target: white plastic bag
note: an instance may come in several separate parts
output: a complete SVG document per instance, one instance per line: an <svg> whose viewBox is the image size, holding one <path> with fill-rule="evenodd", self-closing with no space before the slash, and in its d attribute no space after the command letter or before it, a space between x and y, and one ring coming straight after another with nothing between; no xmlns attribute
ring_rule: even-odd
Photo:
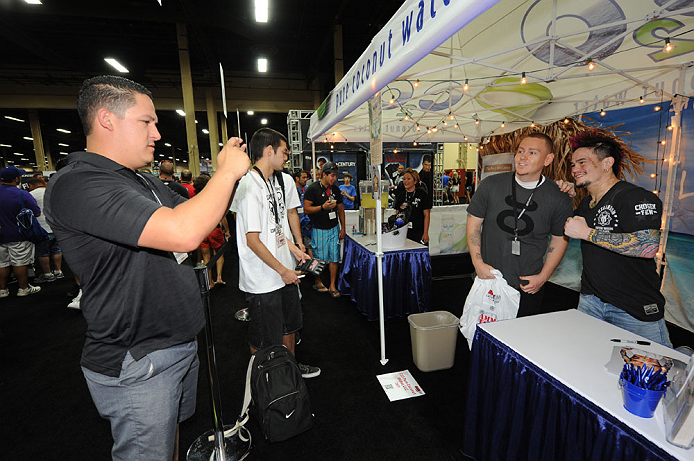
<svg viewBox="0 0 694 461"><path fill-rule="evenodd" d="M469 348L471 349L474 335L477 324L510 319L517 317L520 299L520 292L508 285L499 270L490 271L496 277L492 279L483 279L476 277L464 305L463 313L460 320L460 331L468 341Z"/></svg>

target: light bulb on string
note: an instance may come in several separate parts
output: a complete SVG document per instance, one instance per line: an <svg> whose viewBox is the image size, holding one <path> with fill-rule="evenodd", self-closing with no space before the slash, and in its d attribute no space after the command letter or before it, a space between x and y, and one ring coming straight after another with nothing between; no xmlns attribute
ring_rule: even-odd
<svg viewBox="0 0 694 461"><path fill-rule="evenodd" d="M413 146L417 146L418 145L417 141L414 141L413 144Z"/></svg>
<svg viewBox="0 0 694 461"><path fill-rule="evenodd" d="M465 79L465 82L463 86L463 91L468 91L469 89L469 80L467 79Z"/></svg>
<svg viewBox="0 0 694 461"><path fill-rule="evenodd" d="M530 128L535 127L534 121L532 121L530 126L532 127Z"/></svg>
<svg viewBox="0 0 694 461"><path fill-rule="evenodd" d="M653 174L650 174L651 179L652 178L656 178L657 174L655 173L651 173Z"/></svg>
<svg viewBox="0 0 694 461"><path fill-rule="evenodd" d="M418 131L418 133L421 129L420 125L418 123L416 126L416 131Z"/></svg>
<svg viewBox="0 0 694 461"><path fill-rule="evenodd" d="M501 124L501 128L504 128L505 126L505 122L502 122Z"/></svg>
<svg viewBox="0 0 694 461"><path fill-rule="evenodd" d="M427 130L427 134L431 134L432 131L429 127Z"/></svg>
<svg viewBox="0 0 694 461"><path fill-rule="evenodd" d="M654 107L654 111L658 112L659 111L661 110L661 107L657 105Z"/></svg>
<svg viewBox="0 0 694 461"><path fill-rule="evenodd" d="M520 83L521 85L525 85L527 82L526 73L524 72L522 72L522 77L521 75Z"/></svg>
<svg viewBox="0 0 694 461"><path fill-rule="evenodd" d="M563 122L565 123L563 124L569 124L569 122L570 122L568 118L565 118Z"/></svg>
<svg viewBox="0 0 694 461"><path fill-rule="evenodd" d="M477 119L475 119L475 125L479 125L479 120Z"/></svg>
<svg viewBox="0 0 694 461"><path fill-rule="evenodd" d="M606 111L605 110L601 110L600 115L604 117L606 115Z"/></svg>
<svg viewBox="0 0 694 461"><path fill-rule="evenodd" d="M391 97L389 102L391 106L392 105L393 105L395 101L392 93L391 92Z"/></svg>
<svg viewBox="0 0 694 461"><path fill-rule="evenodd" d="M435 126L433 127L432 128L432 132L437 132L438 130L439 129Z"/></svg>
<svg viewBox="0 0 694 461"><path fill-rule="evenodd" d="M662 140L660 143L662 144L660 145L666 145L666 140Z"/></svg>
<svg viewBox="0 0 694 461"><path fill-rule="evenodd" d="M414 83L414 85L413 83L414 88L418 88L419 84L419 79L417 79Z"/></svg>
<svg viewBox="0 0 694 461"><path fill-rule="evenodd" d="M397 154L398 152L397 148L396 147L393 151L394 154Z"/></svg>
<svg viewBox="0 0 694 461"><path fill-rule="evenodd" d="M644 99L642 95L641 97L640 95L639 101L642 105L644 103Z"/></svg>
<svg viewBox="0 0 694 461"><path fill-rule="evenodd" d="M673 130L673 126L671 125L670 124L667 128L668 131L672 131Z"/></svg>
<svg viewBox="0 0 694 461"><path fill-rule="evenodd" d="M468 139L468 137L466 136L464 136L464 141L467 141Z"/></svg>
<svg viewBox="0 0 694 461"><path fill-rule="evenodd" d="M589 58L588 61L588 66L587 66L589 71L591 71L595 69L595 65L591 58Z"/></svg>
<svg viewBox="0 0 694 461"><path fill-rule="evenodd" d="M455 119L454 118L453 114L449 111L448 118L451 120Z"/></svg>
<svg viewBox="0 0 694 461"><path fill-rule="evenodd" d="M409 115L406 114L404 118L405 121L409 121Z"/></svg>
<svg viewBox="0 0 694 461"><path fill-rule="evenodd" d="M443 124L444 126L448 126L448 122L445 120L444 119Z"/></svg>
<svg viewBox="0 0 694 461"><path fill-rule="evenodd" d="M457 128L459 127L458 123L455 123L454 128L458 129Z"/></svg>
<svg viewBox="0 0 694 461"><path fill-rule="evenodd" d="M664 53L670 53L674 48L670 41L670 39L669 37L665 39L665 44L663 50Z"/></svg>

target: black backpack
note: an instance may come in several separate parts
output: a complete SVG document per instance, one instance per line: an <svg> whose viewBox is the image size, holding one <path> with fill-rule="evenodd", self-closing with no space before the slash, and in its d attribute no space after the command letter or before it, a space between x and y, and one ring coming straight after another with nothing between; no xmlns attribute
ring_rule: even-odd
<svg viewBox="0 0 694 461"><path fill-rule="evenodd" d="M271 442L283 441L301 433L311 428L313 424L313 417L308 391L293 354L285 346L270 346L260 350L251 357L249 365L246 394L249 387L254 407L253 413L262 429L264 437ZM245 407L242 411L242 417L248 410L247 402L243 402Z"/></svg>

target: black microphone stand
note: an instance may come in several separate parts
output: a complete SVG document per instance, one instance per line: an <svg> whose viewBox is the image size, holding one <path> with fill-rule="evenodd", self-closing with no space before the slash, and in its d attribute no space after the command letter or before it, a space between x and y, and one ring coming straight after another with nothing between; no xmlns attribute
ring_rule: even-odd
<svg viewBox="0 0 694 461"><path fill-rule="evenodd" d="M200 289L206 321L205 328L205 338L212 409L213 429L204 433L196 439L190 447L186 457L186 461L241 461L250 453L251 441L250 433L242 426L223 426L221 392L218 376L211 317L209 269L215 265L218 258L222 256L227 249L229 241L220 248L206 265L199 263L194 269Z"/></svg>

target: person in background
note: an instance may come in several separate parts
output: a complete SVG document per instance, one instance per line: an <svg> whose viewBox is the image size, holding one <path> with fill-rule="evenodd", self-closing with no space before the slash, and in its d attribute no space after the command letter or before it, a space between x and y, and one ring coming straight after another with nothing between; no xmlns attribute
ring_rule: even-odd
<svg viewBox="0 0 694 461"><path fill-rule="evenodd" d="M320 292L328 292L332 297L337 298L341 295L336 286L338 267L340 260L339 250L341 241L346 237L345 218L342 195L339 189L335 184L337 178L338 168L333 162L326 162L323 167L321 179L307 188L304 199L304 212L310 216L313 225L311 246L314 251L314 257L329 263L330 283L329 289L325 286L320 277L316 275L313 289Z"/></svg>
<svg viewBox="0 0 694 461"><path fill-rule="evenodd" d="M311 237L312 227L310 219L304 212L304 197L308 179L308 173L302 170L297 170L293 175L297 192L299 196L301 207L297 210L299 215L301 232L303 243L307 253L313 258L313 252L311 246Z"/></svg>
<svg viewBox="0 0 694 461"><path fill-rule="evenodd" d="M185 169L181 171L181 184L188 192L190 198L192 198L195 194L192 178L192 173L189 169Z"/></svg>
<svg viewBox="0 0 694 461"><path fill-rule="evenodd" d="M221 221L202 242L199 248L203 264L207 265L212 257L224 244L231 236L227 219L225 215ZM222 287L227 285L223 279L224 256L222 255L216 260L216 280L212 275L212 270L209 271L210 288L217 286ZM199 181L196 181L197 192L202 191L211 178L207 174L202 174Z"/></svg>
<svg viewBox="0 0 694 461"><path fill-rule="evenodd" d="M449 174L445 173L444 173L441 179L443 195L444 203L448 203L451 201L450 192L450 178Z"/></svg>
<svg viewBox="0 0 694 461"><path fill-rule="evenodd" d="M26 239L18 232L16 216L23 207L31 209L36 217L41 216L41 210L33 197L30 193L19 188L20 179L26 172L13 166L9 166L0 169L0 298L8 297L10 293L7 284L12 270L18 282L19 288L16 296L22 297L37 293L42 289L28 284L28 267L34 262L35 245Z"/></svg>
<svg viewBox="0 0 694 461"><path fill-rule="evenodd" d="M35 283L53 282L57 279L63 279L64 275L61 269L62 263L62 254L61 250L49 224L46 221L45 214L43 213L37 217L38 222L48 234L48 240L35 244L35 251L42 273L34 279ZM38 177L34 177L28 181L29 191L36 201L41 210L44 206L44 195L46 191L46 183ZM51 259L55 268L52 272L50 267Z"/></svg>
<svg viewBox="0 0 694 461"><path fill-rule="evenodd" d="M450 186L451 184L451 194L453 199L453 203L455 204L459 204L459 200L460 180L458 174L455 170L452 176Z"/></svg>
<svg viewBox="0 0 694 461"><path fill-rule="evenodd" d="M289 237L291 231L287 217L287 203L283 197L285 194L274 173L282 170L288 149L286 139L281 133L269 128L261 128L254 133L250 143L253 168L242 179L231 206L231 211L236 213L236 232L239 257L239 289L245 293L250 316L248 339L251 354L271 345L284 345L294 355L296 343L295 333L303 327L303 321L298 286L300 280L295 269L297 261L303 261L309 257L295 245ZM299 368L304 379L320 375L320 368L299 363ZM298 197L293 196L291 207L298 205Z"/></svg>
<svg viewBox="0 0 694 461"><path fill-rule="evenodd" d="M355 210L355 203L357 194L355 186L351 185L352 175L348 172L344 172L343 176L344 178L344 184L339 186L340 191L343 198L343 206L345 210Z"/></svg>
<svg viewBox="0 0 694 461"><path fill-rule="evenodd" d="M431 155L427 154L423 156L422 162L422 166L421 170L419 174L420 181L424 184L425 191L431 196L434 190L433 187L433 177Z"/></svg>
<svg viewBox="0 0 694 461"><path fill-rule="evenodd" d="M173 162L168 160L163 160L160 165L160 171L159 178L165 185L178 194L184 198L190 199L187 188L176 182L173 176L174 171L174 167Z"/></svg>
<svg viewBox="0 0 694 461"><path fill-rule="evenodd" d="M588 131L571 139L573 150L571 165L576 188L586 188L589 194L581 202L575 212L575 216L567 218L564 229L567 236L581 240L583 267L581 279L581 293L578 307L580 311L666 346L672 347L664 318L665 299L660 290L660 280L655 261L659 247L662 212L662 201L653 193L619 178L624 153L621 146L614 138ZM557 181L561 189L575 196L574 184Z"/></svg>
<svg viewBox="0 0 694 461"><path fill-rule="evenodd" d="M543 287L562 259L568 244L568 238L564 236L564 223L572 214L571 198L561 192L555 183L542 175L543 169L551 164L554 158L552 139L543 133L533 132L521 140L514 157L515 171L493 175L482 181L469 206L466 231L471 258L478 277L482 279L494 279L490 271L496 269L500 271L508 284L521 292L518 317L542 313Z"/></svg>
<svg viewBox="0 0 694 461"><path fill-rule="evenodd" d="M113 440L111 455L114 460L141 461L178 459L178 424L192 415L195 409L199 365L197 338L205 323L200 292L192 266L182 263L186 253L196 248L225 215L235 184L247 171L249 160L240 139L232 138L218 156L218 170L202 192L189 201L174 193L155 177L136 171L153 161L156 143L161 137L156 126L158 120L151 94L144 86L120 76L105 75L85 80L79 92L77 107L86 137L86 151L71 152L62 168L52 177L45 195L45 211L50 225L73 272L78 276L82 288L81 311L86 321L86 339L82 353L81 366L93 401L100 415L110 421ZM162 298L161 287L166 287L166 299Z"/></svg>
<svg viewBox="0 0 694 461"><path fill-rule="evenodd" d="M397 211L410 207L410 220L412 227L408 229L407 238L416 242L421 243L428 244L429 240L429 235L430 213L432 206L431 198L424 188L420 186L420 179L418 173L409 167L405 172L403 178L403 188L397 190L393 208Z"/></svg>

